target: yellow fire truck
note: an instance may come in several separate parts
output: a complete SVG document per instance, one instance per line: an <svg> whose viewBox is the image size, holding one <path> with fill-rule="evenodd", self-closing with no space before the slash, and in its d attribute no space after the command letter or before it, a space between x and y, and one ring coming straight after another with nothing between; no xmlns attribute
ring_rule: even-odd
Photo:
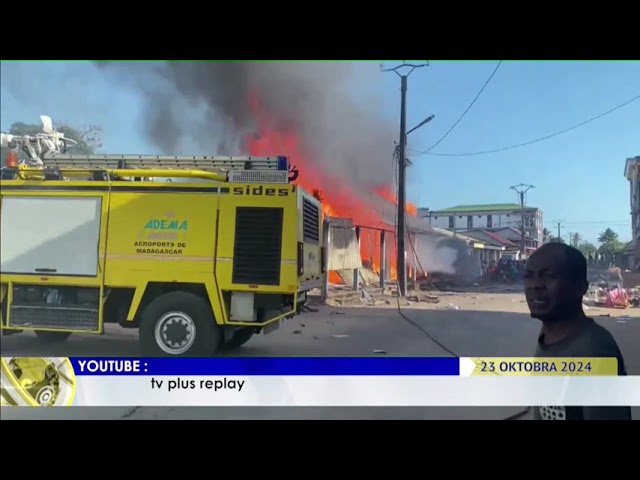
<svg viewBox="0 0 640 480"><path fill-rule="evenodd" d="M309 290L322 286L324 259L321 206L318 200L294 184L287 157L202 157L99 155L76 155L47 153L30 165L11 162L2 171L0 182L0 273L1 327L4 335L33 330L39 339L62 341L74 333L102 334L105 323L115 322L126 328L138 328L142 356L210 356L227 347L237 347L247 342L255 332L268 333L277 328L282 320L300 312Z"/></svg>

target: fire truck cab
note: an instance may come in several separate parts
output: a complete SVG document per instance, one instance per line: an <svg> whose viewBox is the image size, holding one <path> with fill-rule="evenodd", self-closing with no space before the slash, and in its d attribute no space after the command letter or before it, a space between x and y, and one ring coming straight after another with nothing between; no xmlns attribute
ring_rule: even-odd
<svg viewBox="0 0 640 480"><path fill-rule="evenodd" d="M0 327L4 335L33 330L39 339L62 341L74 333L103 334L105 323L116 323L126 328L138 328L142 356L211 356L225 347L237 347L247 342L256 332L270 333L284 320L300 312L310 290L321 287L325 268L320 201L293 184L287 157L196 157L104 155L75 155L51 153L43 155L41 165L11 164L3 169L0 181Z"/></svg>

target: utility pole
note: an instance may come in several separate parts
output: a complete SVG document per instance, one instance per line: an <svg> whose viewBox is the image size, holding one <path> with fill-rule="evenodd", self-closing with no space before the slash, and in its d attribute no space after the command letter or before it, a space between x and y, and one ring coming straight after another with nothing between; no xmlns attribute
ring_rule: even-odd
<svg viewBox="0 0 640 480"><path fill-rule="evenodd" d="M525 215L524 211L525 207L525 194L531 189L535 188L535 186L521 183L521 184L509 187L513 190L518 194L521 212L521 232L520 251L521 259L523 259L525 255L526 251L525 246Z"/></svg>
<svg viewBox="0 0 640 480"><path fill-rule="evenodd" d="M557 238L559 242L561 238L561 233L562 223L564 223L564 220L554 220L553 223L555 223L557 227Z"/></svg>
<svg viewBox="0 0 640 480"><path fill-rule="evenodd" d="M406 168L407 164L406 153L407 132L406 123L406 99L408 78L415 69L428 66L428 63L420 64L410 64L403 61L403 63L391 68L380 68L384 72L394 72L401 78L401 101L400 124L400 135L398 149L398 180L397 211L396 234L398 291L398 295L402 297L406 296L407 292L406 288L407 284L406 251L405 243L407 230L406 225ZM408 73L404 74L398 73L404 68L409 68Z"/></svg>

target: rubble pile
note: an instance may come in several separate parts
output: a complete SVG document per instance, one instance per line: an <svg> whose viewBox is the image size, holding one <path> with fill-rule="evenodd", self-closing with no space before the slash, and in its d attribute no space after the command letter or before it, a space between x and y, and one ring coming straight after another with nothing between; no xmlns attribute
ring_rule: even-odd
<svg viewBox="0 0 640 480"><path fill-rule="evenodd" d="M436 288L424 279L419 282L409 291L406 298L398 299L398 290L396 282L389 282L382 288L380 287L379 276L370 269L365 268L360 270L359 277L360 281L359 288L355 289L353 283L353 271L340 271L339 275L345 284L329 284L329 293L326 303L332 306L354 306L358 305L375 306L395 305L399 302L401 306L413 303L439 303L440 299L434 292Z"/></svg>

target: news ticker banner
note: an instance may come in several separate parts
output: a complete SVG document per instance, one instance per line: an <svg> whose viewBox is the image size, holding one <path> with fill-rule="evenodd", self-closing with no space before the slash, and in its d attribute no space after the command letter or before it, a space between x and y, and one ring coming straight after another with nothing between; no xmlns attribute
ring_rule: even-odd
<svg viewBox="0 0 640 480"><path fill-rule="evenodd" d="M3 357L1 361L1 406L248 406L265 407L288 406L461 406L600 405L640 405L640 376L617 377L617 359L609 358L349 358L79 358L42 357Z"/></svg>

